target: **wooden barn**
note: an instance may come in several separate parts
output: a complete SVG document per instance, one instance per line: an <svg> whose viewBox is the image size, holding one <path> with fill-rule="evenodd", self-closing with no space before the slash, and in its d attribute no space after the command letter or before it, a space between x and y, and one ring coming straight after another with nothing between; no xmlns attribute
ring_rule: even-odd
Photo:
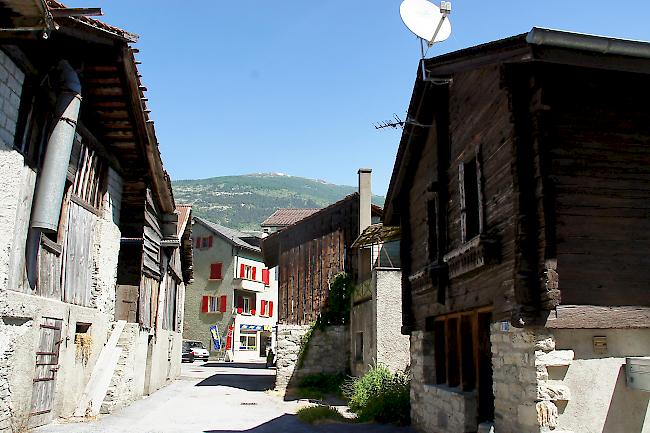
<svg viewBox="0 0 650 433"><path fill-rule="evenodd" d="M383 223L401 227L403 333L411 335L412 420L422 431L512 433L645 431L650 425L646 415L650 394L634 381L636 365L647 362L650 351L650 109L650 47L647 43L535 28L531 32L424 60L419 68L387 196Z"/></svg>
<svg viewBox="0 0 650 433"><path fill-rule="evenodd" d="M0 432L20 430L50 422L55 417L95 415L113 411L161 387L179 375L184 287L192 280L191 207L175 205L168 174L165 172L136 59L135 35L87 16L101 12L93 8L68 8L54 0L0 0L0 174L3 184L0 196L0 280L0 343L4 350L0 366Z"/></svg>
<svg viewBox="0 0 650 433"><path fill-rule="evenodd" d="M382 214L381 208L371 204L370 169L359 169L359 192L354 193L331 205L315 212L310 210L304 218L273 233L263 240L262 251L266 267L277 268L278 294L277 362L276 388L284 389L301 371L294 371L300 345L300 338L308 331L310 324L317 320L327 304L331 282L337 274L344 272L355 278L359 272L361 259L352 245L362 231L373 222L377 222ZM311 372L345 372L348 368L349 341L348 330L344 323L334 323L327 336L324 332L313 337L315 347L323 349L311 349L305 370Z"/></svg>

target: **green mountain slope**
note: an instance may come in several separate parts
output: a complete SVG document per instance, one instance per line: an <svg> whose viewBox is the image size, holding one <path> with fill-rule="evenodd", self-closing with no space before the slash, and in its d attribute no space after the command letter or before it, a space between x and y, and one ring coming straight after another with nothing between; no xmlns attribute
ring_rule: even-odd
<svg viewBox="0 0 650 433"><path fill-rule="evenodd" d="M356 191L357 187L331 184L323 181L272 173L264 173L236 176L227 176L196 180L184 180L171 182L177 204L193 204L193 215L202 217L226 226L242 230L260 230L260 223L277 209L286 207L305 208L320 208L335 202ZM383 207L384 197L373 195L373 203Z"/></svg>

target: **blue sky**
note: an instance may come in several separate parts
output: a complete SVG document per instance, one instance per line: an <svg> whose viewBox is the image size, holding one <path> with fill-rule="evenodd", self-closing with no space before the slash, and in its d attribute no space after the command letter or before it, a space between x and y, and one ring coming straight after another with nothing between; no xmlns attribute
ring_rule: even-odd
<svg viewBox="0 0 650 433"><path fill-rule="evenodd" d="M358 167L373 167L373 192L386 193L400 136L396 130L376 131L371 124L405 112L409 101L419 58L419 44L398 17L400 0L250 1L194 0L185 2L164 0L67 0L67 6L103 7L104 21L140 35L138 59L142 61L141 69L166 168L174 180L260 172L280 172L354 186ZM553 0L543 1L480 1L452 0L452 38L431 48L430 56L525 32L536 26L650 41L650 1Z"/></svg>

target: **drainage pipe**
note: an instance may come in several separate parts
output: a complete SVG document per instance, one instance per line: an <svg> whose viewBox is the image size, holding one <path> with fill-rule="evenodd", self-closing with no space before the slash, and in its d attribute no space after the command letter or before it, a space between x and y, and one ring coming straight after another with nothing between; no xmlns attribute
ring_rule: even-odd
<svg viewBox="0 0 650 433"><path fill-rule="evenodd" d="M61 81L60 93L57 98L55 110L55 125L48 141L44 160L35 195L31 226L33 228L51 232L56 232L58 226L68 167L74 140L81 102L81 85L78 75L66 60L61 60L58 65Z"/></svg>

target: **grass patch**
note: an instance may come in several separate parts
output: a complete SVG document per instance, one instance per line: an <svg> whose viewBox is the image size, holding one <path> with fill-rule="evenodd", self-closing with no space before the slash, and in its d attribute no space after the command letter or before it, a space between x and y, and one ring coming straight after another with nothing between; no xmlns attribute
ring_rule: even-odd
<svg viewBox="0 0 650 433"><path fill-rule="evenodd" d="M341 415L335 408L330 406L319 405L317 406L303 407L297 411L297 416L303 423L313 424L317 422L327 420L339 422L347 422L346 418Z"/></svg>
<svg viewBox="0 0 650 433"><path fill-rule="evenodd" d="M384 423L392 423L400 425L410 425L410 382L409 375L404 372L392 373L387 367L380 365L370 369L364 376L357 378L351 378L343 384L343 394L347 398L350 409L356 413L360 422L371 421L376 421Z"/></svg>

